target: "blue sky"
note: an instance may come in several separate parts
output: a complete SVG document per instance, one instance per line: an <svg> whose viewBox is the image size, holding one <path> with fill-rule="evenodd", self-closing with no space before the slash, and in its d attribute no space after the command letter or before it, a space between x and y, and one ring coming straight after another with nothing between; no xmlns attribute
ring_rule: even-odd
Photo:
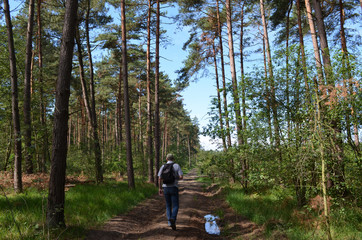
<svg viewBox="0 0 362 240"><path fill-rule="evenodd" d="M211 97L216 95L216 85L214 78L210 76L211 77L203 77L191 82L189 87L181 93L185 107L190 113L191 118L197 117L199 124L201 132L203 127L207 125L209 121L207 112L208 113L211 106ZM172 22L169 19L161 18L161 22L162 28L167 30L167 35L171 42L166 48L160 47L160 70L168 74L171 80L175 80L177 77L176 71L183 67L183 61L187 58L188 52L181 49L189 37L188 29L178 29L176 24L166 24ZM218 145L213 144L213 140L208 137L202 136L200 134L200 141L203 148L207 150L212 149L216 149ZM174 15L177 13L177 9L173 8L168 10L168 15Z"/></svg>

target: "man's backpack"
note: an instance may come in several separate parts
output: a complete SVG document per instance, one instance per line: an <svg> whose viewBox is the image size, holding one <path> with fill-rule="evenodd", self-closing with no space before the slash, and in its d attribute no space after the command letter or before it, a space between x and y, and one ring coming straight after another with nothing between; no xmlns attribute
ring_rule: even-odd
<svg viewBox="0 0 362 240"><path fill-rule="evenodd" d="M171 184L175 182L175 176L173 168L174 163L170 163L172 164L165 164L162 171L161 176L162 179L164 184Z"/></svg>

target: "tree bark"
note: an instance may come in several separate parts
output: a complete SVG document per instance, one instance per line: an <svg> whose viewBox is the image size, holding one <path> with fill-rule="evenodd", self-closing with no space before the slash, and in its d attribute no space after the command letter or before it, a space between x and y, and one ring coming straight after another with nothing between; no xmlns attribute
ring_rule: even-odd
<svg viewBox="0 0 362 240"><path fill-rule="evenodd" d="M122 140L123 142L122 129L123 123L122 118L123 114L122 113L122 66L120 66L119 81L118 87L117 104L117 116L118 136L117 140L119 145L120 145L120 153L122 150Z"/></svg>
<svg viewBox="0 0 362 240"><path fill-rule="evenodd" d="M121 11L122 33L122 69L123 75L124 97L124 101L125 121L126 143L126 151L127 167L128 185L130 189L134 189L135 187L134 175L132 155L132 150L131 127L131 120L129 104L128 83L128 71L127 54L126 21L126 17L125 0L121 0Z"/></svg>
<svg viewBox="0 0 362 240"><path fill-rule="evenodd" d="M293 5L293 1L291 1L291 3L289 7L288 8L286 27L286 93L287 109L290 109L290 98L289 85L290 81L289 72L289 45L290 25L290 13ZM286 116L287 124L288 140L290 139L291 125L291 115L290 111L287 111ZM298 77L295 77L297 83L299 81ZM297 101L298 103L298 98Z"/></svg>
<svg viewBox="0 0 362 240"><path fill-rule="evenodd" d="M160 26L160 0L157 0L156 3L157 3L156 16L156 40L155 73L155 121L154 137L155 143L155 168L156 172L154 173L155 175L158 173L160 162L160 120L159 99L159 54ZM159 181L155 181L155 185L158 186Z"/></svg>
<svg viewBox="0 0 362 240"><path fill-rule="evenodd" d="M12 114L14 141L14 153L15 157L14 162L14 188L16 192L22 192L23 189L22 184L22 170L21 166L22 158L21 133L20 124L20 119L18 103L18 84L16 64L16 60L14 42L12 26L9 3L8 0L4 0L4 10L6 22L8 42L9 57L11 78L12 103Z"/></svg>
<svg viewBox="0 0 362 240"><path fill-rule="evenodd" d="M103 176L102 159L101 150L98 133L98 128L96 111L95 106L95 99L94 78L94 74L92 56L90 41L89 31L89 25L90 11L91 7L90 4L90 0L87 0L87 9L85 25L86 27L86 39L88 56L90 72L90 83L89 87L90 93L90 103L91 123L93 135L93 143L95 158L96 177L97 183L103 182Z"/></svg>
<svg viewBox="0 0 362 240"><path fill-rule="evenodd" d="M219 79L217 63L216 55L216 51L214 41L213 42L213 56L215 72L215 76L217 91L217 105L219 113L219 120L221 135L223 147L224 152L228 151L227 150L226 140L225 136L225 132L223 124L223 120L221 104L221 100L219 84Z"/></svg>
<svg viewBox="0 0 362 240"><path fill-rule="evenodd" d="M242 123L243 129L246 130L247 121L246 110L246 84L244 70L244 11L245 1L243 1L241 12L240 34L240 58L241 78L241 88L242 94L242 113L243 111ZM247 141L245 138L245 142Z"/></svg>
<svg viewBox="0 0 362 240"><path fill-rule="evenodd" d="M68 129L69 107L70 86L75 32L77 18L78 0L68 0L66 3L66 7L63 30L63 35L61 44L59 66L56 87L53 135L53 141L51 163L51 168L49 184L48 204L47 209L46 222L49 227L64 227L65 225L64 213L65 197L65 186L67 149L67 135Z"/></svg>
<svg viewBox="0 0 362 240"><path fill-rule="evenodd" d="M27 29L26 57L25 62L25 69L24 76L25 74L24 86L24 104L23 108L24 116L24 122L25 132L24 136L25 148L25 153L26 173L30 174L33 173L32 142L32 136L31 113L31 78L32 70L31 72L32 56L32 40L33 32L34 10L34 0L29 0L29 13Z"/></svg>
<svg viewBox="0 0 362 240"><path fill-rule="evenodd" d="M268 71L267 62L266 51L265 44L265 40L263 37L263 59L264 67L265 85L265 94L266 106L268 125L268 133L271 145L274 145L274 141L272 133L272 128L271 109L270 111L271 105L271 100L269 92L270 92L269 87Z"/></svg>
<svg viewBox="0 0 362 240"><path fill-rule="evenodd" d="M219 0L216 0L217 12L218 35L219 39L220 56L221 62L222 79L223 87L223 101L225 120L226 126L227 146L230 147L232 146L231 140L230 127L229 123L227 97L227 90L225 77L225 73L224 54L223 50L222 31L219 8Z"/></svg>
<svg viewBox="0 0 362 240"><path fill-rule="evenodd" d="M236 125L238 144L240 147L243 143L242 132L242 123L240 107L239 93L237 81L235 62L234 46L233 40L232 19L232 13L230 0L226 0L226 12L227 10L226 16L228 33L228 37L230 65L232 82L233 90L233 94L234 106Z"/></svg>
<svg viewBox="0 0 362 240"><path fill-rule="evenodd" d="M152 141L153 143L152 134L152 110L151 89L151 81L150 77L151 69L151 59L150 55L151 47L151 19L152 9L151 0L148 0L148 8L147 29L147 83L147 147L148 155L147 153L148 161L148 181L152 183L156 182L155 181L154 179L153 168L153 146Z"/></svg>
<svg viewBox="0 0 362 240"><path fill-rule="evenodd" d="M319 39L320 41L320 47L321 49L324 68L325 76L326 76L327 84L333 84L332 73L331 63L329 50L326 32L323 17L322 11L319 0L313 0L315 12L317 26Z"/></svg>
<svg viewBox="0 0 362 240"><path fill-rule="evenodd" d="M309 107L311 103L311 95L309 87L308 79L308 75L306 63L305 49L304 42L303 33L302 29L303 29L302 25L301 14L301 10L300 1L302 0L297 0L297 10L298 26L298 30L300 46L300 50L302 58L302 62L303 74L306 92L306 100Z"/></svg>
<svg viewBox="0 0 362 240"><path fill-rule="evenodd" d="M43 75L43 63L42 40L42 31L41 10L41 6L42 0L38 0L37 3L37 22L38 28L37 39L38 55L39 75L38 82L39 80L40 104L40 118L42 129L41 133L42 143L41 164L40 171L42 172L46 172L46 162L49 161L50 156L49 151L48 132L46 120L46 104L44 101Z"/></svg>
<svg viewBox="0 0 362 240"><path fill-rule="evenodd" d="M139 92L138 105L139 119L138 117L139 123L139 148L140 146L139 153L143 155L142 162L142 172L145 177L146 175L146 165L147 165L146 161L146 157L144 153L144 144L143 131L142 112L142 95L141 82L139 82Z"/></svg>
<svg viewBox="0 0 362 240"><path fill-rule="evenodd" d="M312 40L313 45L316 64L318 75L318 81L319 85L323 85L323 76L322 65L320 56L319 52L319 48L315 28L312 12L309 0L305 0L305 4L306 8L308 21L310 29Z"/></svg>

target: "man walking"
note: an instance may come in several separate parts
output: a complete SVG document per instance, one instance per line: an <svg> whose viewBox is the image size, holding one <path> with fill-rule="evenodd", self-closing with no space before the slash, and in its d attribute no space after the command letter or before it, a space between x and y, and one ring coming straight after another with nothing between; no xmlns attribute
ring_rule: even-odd
<svg viewBox="0 0 362 240"><path fill-rule="evenodd" d="M183 179L183 173L178 163L174 163L174 157L171 153L166 156L167 164L162 165L158 173L159 181L159 192L160 196L163 192L166 202L166 214L168 221L168 225L174 230L176 230L176 220L178 212L179 206L179 197L178 180ZM167 173L170 169L172 174L173 172L174 179L170 178Z"/></svg>

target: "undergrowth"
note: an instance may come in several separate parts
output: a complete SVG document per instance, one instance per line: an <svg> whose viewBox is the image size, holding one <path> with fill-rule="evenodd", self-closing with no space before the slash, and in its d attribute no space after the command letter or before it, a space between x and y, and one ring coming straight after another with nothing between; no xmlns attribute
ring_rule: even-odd
<svg viewBox="0 0 362 240"><path fill-rule="evenodd" d="M98 226L114 216L125 212L141 201L156 193L157 189L152 184L140 183L136 183L136 190L129 190L127 182L121 182L112 181L97 185L88 184L78 185L66 192L65 211L65 219L67 227L65 229L51 230L47 229L45 225L45 219L47 199L47 191L43 191L33 188L29 188L20 194L8 194L2 193L0 197L0 239L27 239L31 240L42 239L84 239L86 232L89 228Z"/></svg>
<svg viewBox="0 0 362 240"><path fill-rule="evenodd" d="M241 188L228 188L226 200L239 214L246 217L259 225L264 226L266 239L277 239L306 240L313 240L326 239L326 234L324 230L324 225L321 213L312 209L307 206L302 209L298 209L292 191L277 187L257 192L245 193ZM362 239L362 210L355 206L339 206L335 204L331 209L331 216L330 218L332 235L333 239L348 240L357 240Z"/></svg>

